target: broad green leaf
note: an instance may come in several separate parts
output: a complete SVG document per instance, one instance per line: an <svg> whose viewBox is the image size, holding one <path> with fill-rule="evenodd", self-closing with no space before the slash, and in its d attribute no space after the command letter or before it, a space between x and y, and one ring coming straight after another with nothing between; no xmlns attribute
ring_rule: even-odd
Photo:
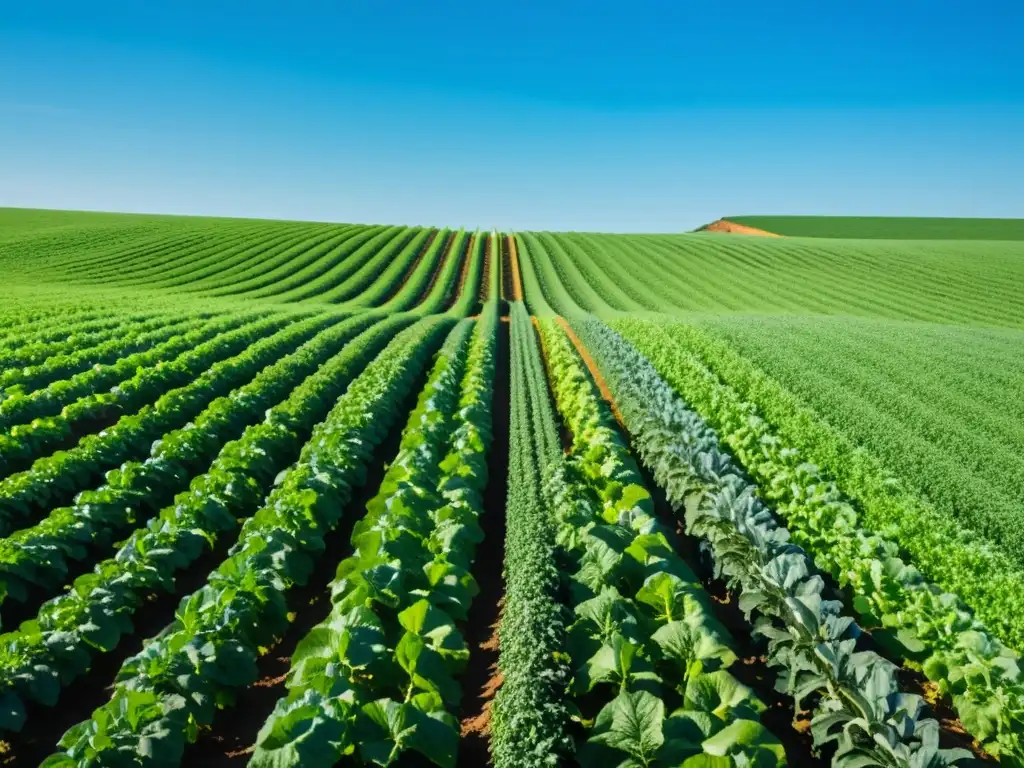
<svg viewBox="0 0 1024 768"><path fill-rule="evenodd" d="M664 719L664 704L660 699L645 691L633 693L622 692L601 710L596 719L590 737L592 741L628 755L640 766L653 766L664 741L662 726Z"/></svg>
<svg viewBox="0 0 1024 768"><path fill-rule="evenodd" d="M764 704L759 700L751 689L738 681L724 669L692 676L688 681L685 694L686 708L696 710L710 712L724 719L733 711L759 713L765 709Z"/></svg>
<svg viewBox="0 0 1024 768"><path fill-rule="evenodd" d="M785 761L785 751L779 740L760 723L755 720L741 719L734 721L703 742L703 750L711 755L723 757L729 756L744 755L751 758L762 753L772 757L780 763Z"/></svg>

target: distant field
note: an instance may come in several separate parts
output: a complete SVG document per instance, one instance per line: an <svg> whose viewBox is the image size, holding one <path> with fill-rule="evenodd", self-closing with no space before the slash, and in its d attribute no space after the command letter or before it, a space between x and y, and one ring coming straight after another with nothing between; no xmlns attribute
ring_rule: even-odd
<svg viewBox="0 0 1024 768"><path fill-rule="evenodd" d="M418 227L0 209L0 762L5 765L283 768L381 765L462 768L745 766L944 768L978 758L1024 766L1024 242L991 239L988 222L944 220L948 235L896 240L927 229L898 219L854 239L848 234L873 219L817 219L848 224L845 239L694 234L499 233ZM776 230L780 217L740 217L748 224Z"/></svg>
<svg viewBox="0 0 1024 768"><path fill-rule="evenodd" d="M815 216L756 216L725 216L727 220L781 235L796 237L924 240L1024 240L1024 219L944 218L910 217L837 217Z"/></svg>

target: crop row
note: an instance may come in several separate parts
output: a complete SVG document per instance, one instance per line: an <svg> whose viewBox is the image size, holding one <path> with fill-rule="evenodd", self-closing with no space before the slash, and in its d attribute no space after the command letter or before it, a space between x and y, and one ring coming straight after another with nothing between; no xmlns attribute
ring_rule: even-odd
<svg viewBox="0 0 1024 768"><path fill-rule="evenodd" d="M824 581L758 497L757 489L719 447L718 435L672 391L647 359L597 319L579 319L574 326L595 358L610 386L638 452L677 511L684 514L688 532L707 541L717 571L739 595L739 606L749 618L757 616L753 629L767 641L767 662L779 672L778 688L794 698L798 707L805 703L813 707L812 734L818 748L834 744L833 766L873 765L896 766L951 763L970 758L966 751L939 749L939 722L926 716L922 698L899 690L894 665L870 651L857 650L860 631L851 618L841 613L841 604L827 598Z"/></svg>
<svg viewBox="0 0 1024 768"><path fill-rule="evenodd" d="M66 577L69 561L83 560L121 536L127 526L145 521L162 509L228 443L263 418L268 424L282 409L281 401L294 389L293 399L315 391L313 384L329 370L339 379L334 391L344 384L343 371L332 368L318 372L319 367L339 352L346 343L377 320L366 313L347 320L312 318L293 328L301 336L310 330L318 334L291 353L264 368L250 382L211 402L202 412L183 427L167 433L152 445L149 457L143 461L129 461L106 474L104 485L78 494L71 506L54 509L39 522L0 541L0 605L9 598L26 600L32 590L51 592ZM303 419L308 426L326 411L321 396L309 400L311 413ZM187 508L196 494L186 493L175 506ZM282 455L285 444L265 445L261 449L273 448L275 457Z"/></svg>
<svg viewBox="0 0 1024 768"><path fill-rule="evenodd" d="M527 768L554 765L558 756L572 753L567 728L570 716L563 694L570 674L562 654L567 623L564 608L558 603L561 577L557 567L554 523L542 488L546 471L559 459L560 447L542 364L531 320L522 302L510 303L511 336L510 386L511 398L508 493L504 567L505 595L499 630L500 653L498 665L503 681L493 701L491 724L491 754L496 768Z"/></svg>
<svg viewBox="0 0 1024 768"><path fill-rule="evenodd" d="M761 493L787 525L794 539L846 592L847 600L865 626L872 628L872 636L901 657L915 663L945 693L949 694L965 727L991 754L1024 763L1024 689L1018 656L987 631L956 596L929 584L918 570L900 560L898 544L860 527L856 510L815 465L804 462L798 450L783 443L751 403L747 402L676 341L673 329L621 320L617 326L644 352L670 384L707 420L757 483ZM1010 620L1020 620L1020 611L1011 611ZM1020 596L1008 594L1002 600L1012 602Z"/></svg>
<svg viewBox="0 0 1024 768"><path fill-rule="evenodd" d="M553 319L540 322L554 399L572 435L571 447L548 480L548 496L552 499L559 547L567 563L568 586L566 593L575 618L567 632L565 652L572 670L568 691L583 724L591 723L576 756L579 764L667 766L717 759L736 763L766 766L785 762L784 748L758 720L766 705L727 671L737 659L728 633L712 615L710 598L672 545L673 535L656 517L654 507L637 468L572 343Z"/></svg>
<svg viewBox="0 0 1024 768"><path fill-rule="evenodd" d="M486 451L490 436L490 395L498 308L492 304L478 325L466 319L451 332L410 415L399 448L366 512L351 533L352 554L341 562L331 583L331 614L302 639L292 659L287 696L281 699L260 733L250 766L331 766L346 754L365 763L389 765L414 750L438 766L453 767L458 753L459 729L455 716L461 692L457 678L470 654L456 624L466 619L469 604L478 590L470 571L476 545L481 539L482 490L486 481Z"/></svg>
<svg viewBox="0 0 1024 768"><path fill-rule="evenodd" d="M61 741L62 752L48 758L46 765L90 765L140 757L151 765L175 765L182 759L186 742L194 740L198 727L210 724L217 708L229 705L234 691L255 681L258 649L271 645L289 626L287 595L292 585L305 583L315 558L322 554L325 534L336 525L355 486L361 482L374 450L399 415L395 404L403 401L451 322L427 317L401 333L354 379L303 448L298 462L284 474L259 511L245 522L226 560L211 574L205 586L181 600L174 622L121 666L111 700L95 711L92 718L69 730Z"/></svg>

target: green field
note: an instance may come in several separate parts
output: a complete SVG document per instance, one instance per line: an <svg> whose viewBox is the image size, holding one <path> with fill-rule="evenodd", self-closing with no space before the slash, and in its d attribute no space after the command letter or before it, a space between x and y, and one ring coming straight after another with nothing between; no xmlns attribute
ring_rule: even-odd
<svg viewBox="0 0 1024 768"><path fill-rule="evenodd" d="M1024 240L1024 219L972 218L841 216L744 216L725 216L730 221L785 236L823 238L920 240L998 240L1017 241Z"/></svg>
<svg viewBox="0 0 1024 768"><path fill-rule="evenodd" d="M488 766L867 766L1024 765L1024 250L1022 221L738 216L731 220L793 237L463 231L434 228L0 209L0 735L4 765L89 766Z"/></svg>

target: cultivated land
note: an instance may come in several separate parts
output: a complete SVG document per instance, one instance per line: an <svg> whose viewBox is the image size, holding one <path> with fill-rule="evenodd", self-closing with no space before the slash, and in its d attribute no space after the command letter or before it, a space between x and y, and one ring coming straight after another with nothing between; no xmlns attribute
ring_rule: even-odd
<svg viewBox="0 0 1024 768"><path fill-rule="evenodd" d="M0 763L55 766L299 765L577 766L865 766L1024 765L1024 425L1024 247L1021 221L740 217L729 220L789 237L467 232L410 227L0 210L0 726Z"/></svg>
<svg viewBox="0 0 1024 768"><path fill-rule="evenodd" d="M975 218L967 219L915 217L852 217L784 216L728 216L725 220L787 236L826 238L857 238L911 240L1024 240L1024 219L997 219Z"/></svg>

